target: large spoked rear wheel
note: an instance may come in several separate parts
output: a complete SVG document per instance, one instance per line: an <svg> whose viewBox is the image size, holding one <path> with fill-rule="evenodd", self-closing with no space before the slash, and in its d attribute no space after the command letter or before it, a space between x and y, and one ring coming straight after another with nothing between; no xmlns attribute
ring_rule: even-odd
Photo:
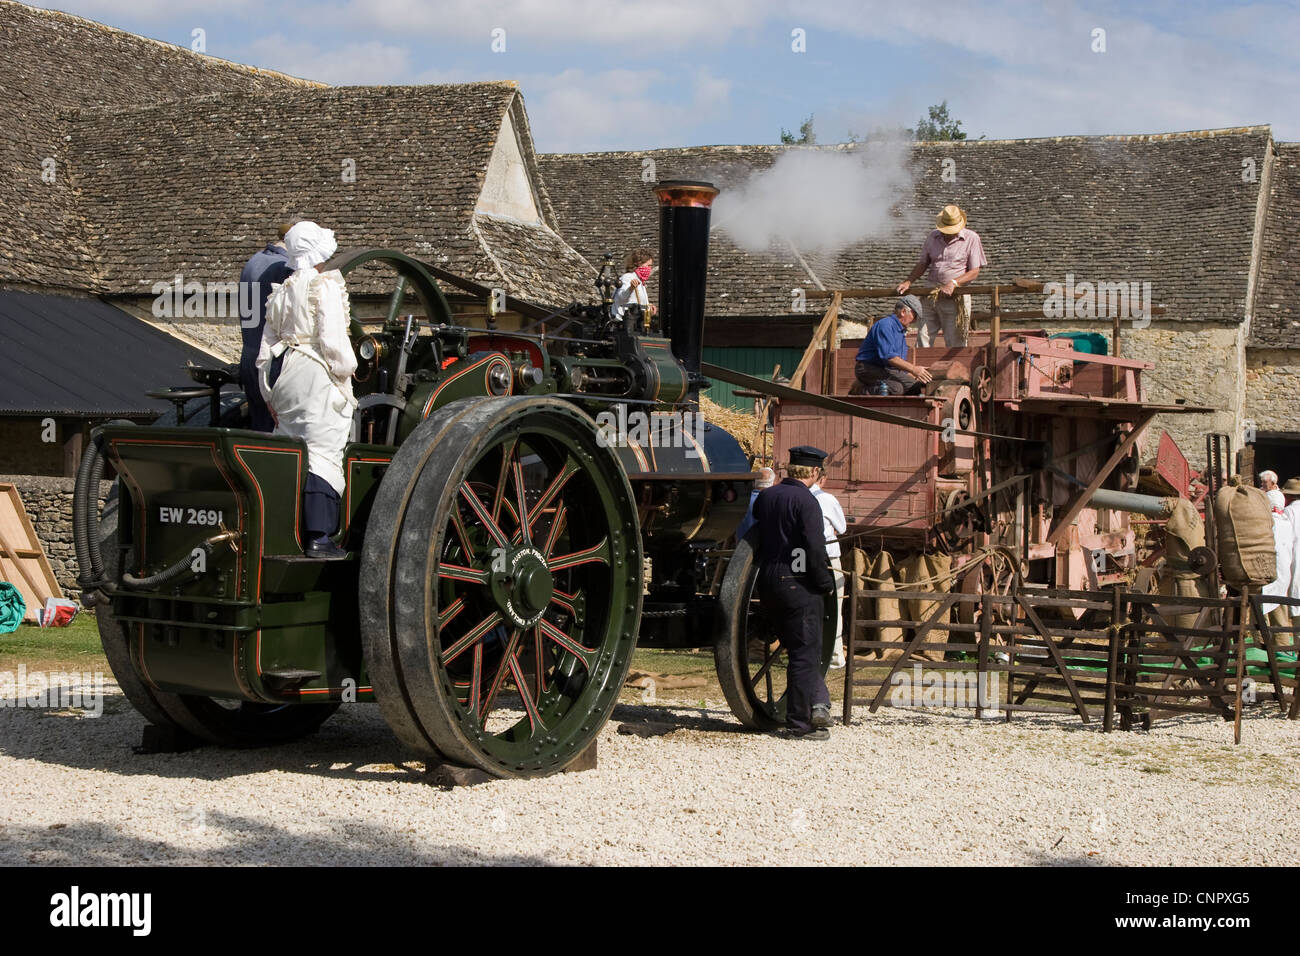
<svg viewBox="0 0 1300 956"><path fill-rule="evenodd" d="M631 662L641 607L641 552L637 514L628 479L612 451L598 443L593 420L569 403L549 398L471 398L451 403L422 423L399 448L378 492L367 528L360 583L363 643L370 677L386 720L404 743L428 757L473 766L500 777L538 776L558 771L583 752L609 717Z"/></svg>
<svg viewBox="0 0 1300 956"><path fill-rule="evenodd" d="M715 666L723 693L733 713L745 726L758 730L772 730L784 726L786 717L787 653L779 643L772 622L761 606L757 589L758 566L755 557L758 532L752 531L739 541L727 567L720 590L718 628L714 642ZM824 603L821 671L824 677L831 660L836 639L833 612L834 595L829 595Z"/></svg>
<svg viewBox="0 0 1300 956"><path fill-rule="evenodd" d="M209 743L238 748L265 746L292 741L315 731L338 709L338 704L301 704L281 705L217 699L159 691L144 683L132 661L131 642L140 636L116 619L110 606L102 605L96 609L96 621L105 655L115 680L135 709L150 723L184 730ZM120 560L117 536L120 484L115 481L104 506L100 523L101 552L107 579L118 580Z"/></svg>

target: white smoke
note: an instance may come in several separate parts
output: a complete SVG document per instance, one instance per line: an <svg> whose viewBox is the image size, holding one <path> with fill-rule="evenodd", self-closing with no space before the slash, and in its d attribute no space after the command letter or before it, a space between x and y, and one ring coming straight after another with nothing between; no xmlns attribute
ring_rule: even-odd
<svg viewBox="0 0 1300 956"><path fill-rule="evenodd" d="M724 190L714 203L714 227L726 232L740 247L757 252L777 244L792 243L797 249L832 254L862 240L891 237L916 228L915 213L900 215L899 210L910 210L915 176L909 164L911 153L910 142L902 139L880 139L845 148L795 148L781 154L769 169L755 174L734 188Z"/></svg>

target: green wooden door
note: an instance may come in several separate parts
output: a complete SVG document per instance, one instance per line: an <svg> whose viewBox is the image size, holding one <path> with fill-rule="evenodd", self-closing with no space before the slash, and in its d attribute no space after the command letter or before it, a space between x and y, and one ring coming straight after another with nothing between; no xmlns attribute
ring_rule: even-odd
<svg viewBox="0 0 1300 956"><path fill-rule="evenodd" d="M802 349L757 346L753 347L706 347L702 351L703 361L764 379L770 379L775 365L780 364L782 376L788 376L794 370L802 356ZM753 399L739 398L734 395L736 387L728 383L716 381L705 393L710 399L720 405L750 412L753 408Z"/></svg>

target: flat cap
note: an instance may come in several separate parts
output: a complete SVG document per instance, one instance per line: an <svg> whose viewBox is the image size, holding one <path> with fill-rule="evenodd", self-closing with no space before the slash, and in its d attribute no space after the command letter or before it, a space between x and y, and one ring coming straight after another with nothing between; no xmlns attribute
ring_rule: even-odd
<svg viewBox="0 0 1300 956"><path fill-rule="evenodd" d="M813 466L821 466L829 453L818 448L804 445L791 448L789 461L790 465Z"/></svg>

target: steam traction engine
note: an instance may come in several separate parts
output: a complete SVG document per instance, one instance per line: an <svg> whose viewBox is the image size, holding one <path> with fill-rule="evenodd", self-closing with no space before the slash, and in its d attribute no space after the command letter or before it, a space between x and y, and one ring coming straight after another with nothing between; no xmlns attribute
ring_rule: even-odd
<svg viewBox="0 0 1300 956"><path fill-rule="evenodd" d="M375 700L398 739L424 758L467 764L500 776L534 776L560 770L588 747L616 703L638 637L662 644L711 645L718 619L744 619L753 570L742 561L723 590L737 606L721 611L702 580L710 550L727 539L744 515L753 474L736 440L724 431L666 413L693 413L698 390L709 207L716 190L704 183L668 183L661 186L661 320L636 311L615 322L606 306L572 307L568 335L488 331L457 326L429 266L392 250L341 252L323 268L385 270L396 275L386 320L374 333L353 322L358 408L345 457L341 539L347 558L320 561L303 557L299 503L308 465L303 442L243 429L233 370L192 370L200 387L163 392L178 404L177 423L156 428L116 422L98 428L78 476L76 537L85 601L97 614L106 655L123 692L150 723L221 745L252 746L290 740L314 730L343 703ZM120 477L97 526L94 509L105 460ZM740 711L756 727L779 720L780 686L771 707ZM206 409L180 425L193 404ZM624 427L650 418L649 430Z"/></svg>

